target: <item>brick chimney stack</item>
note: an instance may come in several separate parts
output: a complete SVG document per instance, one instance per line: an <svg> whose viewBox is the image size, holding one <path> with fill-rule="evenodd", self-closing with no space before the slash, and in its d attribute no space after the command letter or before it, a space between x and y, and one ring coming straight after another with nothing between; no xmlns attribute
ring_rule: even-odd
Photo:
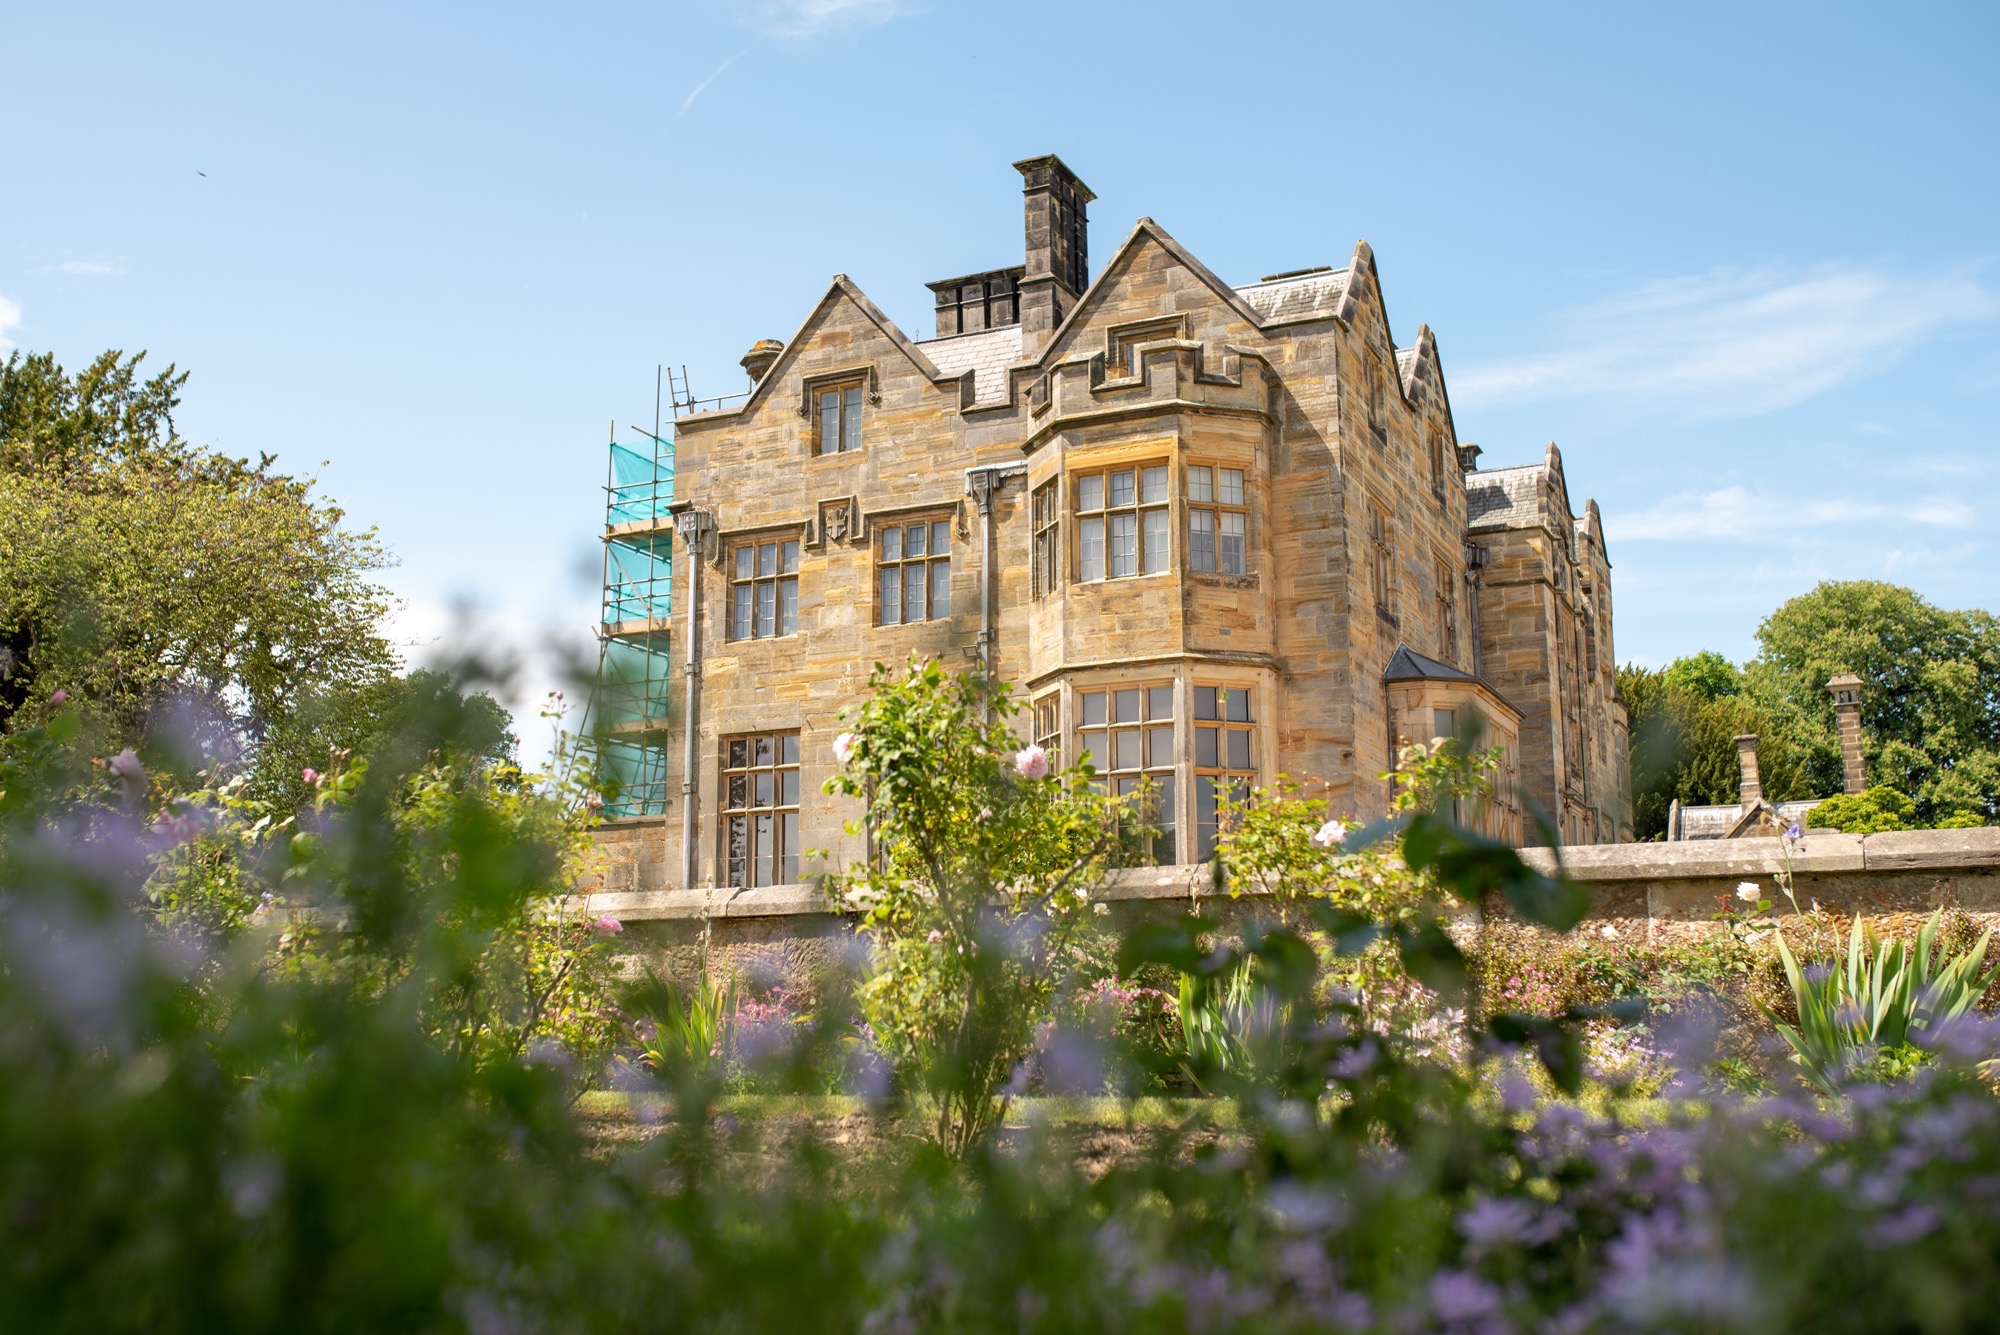
<svg viewBox="0 0 2000 1335"><path fill-rule="evenodd" d="M1057 156L1047 155L1023 160L1014 164L1024 177L1025 217L1025 272L1020 282L1020 315L1023 357L1038 355L1088 284L1087 206L1096 196Z"/></svg>
<svg viewBox="0 0 2000 1335"><path fill-rule="evenodd" d="M1860 716L1862 679L1851 673L1842 673L1830 679L1826 688L1832 694L1838 731L1843 773L1843 791L1847 794L1858 794L1865 789L1865 779Z"/></svg>
<svg viewBox="0 0 2000 1335"><path fill-rule="evenodd" d="M1734 738L1738 748L1741 777L1740 800L1743 808L1747 810L1762 801L1762 794L1757 755L1758 736L1754 734L1742 734Z"/></svg>

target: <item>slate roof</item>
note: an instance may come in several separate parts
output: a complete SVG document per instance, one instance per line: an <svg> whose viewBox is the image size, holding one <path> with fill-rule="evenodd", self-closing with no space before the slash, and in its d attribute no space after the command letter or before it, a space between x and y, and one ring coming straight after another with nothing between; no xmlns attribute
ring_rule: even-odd
<svg viewBox="0 0 2000 1335"><path fill-rule="evenodd" d="M1017 324L923 342L916 344L944 376L957 377L970 370L975 372L975 404L1001 403L1005 397L1005 369L1021 358L1021 327Z"/></svg>
<svg viewBox="0 0 2000 1335"><path fill-rule="evenodd" d="M1684 841L1723 840L1744 813L1741 804L1707 806L1684 806L1680 808L1680 839ZM1787 823L1796 822L1803 824L1807 812L1818 805L1818 799L1772 804L1780 819Z"/></svg>
<svg viewBox="0 0 2000 1335"><path fill-rule="evenodd" d="M1337 313L1347 291L1351 268L1313 273L1237 287L1235 291L1267 323L1332 317Z"/></svg>
<svg viewBox="0 0 2000 1335"><path fill-rule="evenodd" d="M1395 350L1395 358L1399 377L1407 394L1409 392L1419 349L1412 347Z"/></svg>
<svg viewBox="0 0 2000 1335"><path fill-rule="evenodd" d="M1389 682L1416 680L1440 680L1472 682L1477 680L1473 675L1399 645L1384 671L1382 680Z"/></svg>
<svg viewBox="0 0 2000 1335"><path fill-rule="evenodd" d="M1471 530L1520 527L1537 523L1542 513L1545 464L1529 464L1474 472L1467 476L1467 523Z"/></svg>

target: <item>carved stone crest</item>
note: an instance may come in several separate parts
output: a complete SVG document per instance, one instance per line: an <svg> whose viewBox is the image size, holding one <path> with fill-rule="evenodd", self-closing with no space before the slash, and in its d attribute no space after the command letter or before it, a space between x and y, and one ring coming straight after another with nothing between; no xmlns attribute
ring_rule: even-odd
<svg viewBox="0 0 2000 1335"><path fill-rule="evenodd" d="M857 498L851 497L822 500L818 503L815 519L808 524L808 545L859 541L863 535Z"/></svg>

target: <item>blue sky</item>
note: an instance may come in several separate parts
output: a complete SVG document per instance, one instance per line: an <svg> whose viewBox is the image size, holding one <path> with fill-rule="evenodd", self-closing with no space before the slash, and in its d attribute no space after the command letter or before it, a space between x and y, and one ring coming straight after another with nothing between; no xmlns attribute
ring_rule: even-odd
<svg viewBox="0 0 2000 1335"><path fill-rule="evenodd" d="M1397 338L1435 330L1460 432L1492 464L1534 460L1550 438L1562 445L1575 501L1600 500L1613 560L1619 658L1657 664L1706 646L1747 658L1760 617L1822 578L1890 578L1946 605L1999 608L2000 428L2000 5L1097 5L881 0L626 5L195 6L0 3L0 95L9 145L0 213L0 343L82 362L104 347L143 348L193 371L180 423L192 439L308 470L401 559L385 579L409 604L399 625L421 656L462 602L484 612L482 636L517 646L588 635L608 423L651 423L655 364L686 364L700 393L734 391L751 340L788 336L835 271L851 274L906 331L930 333L925 281L1020 259L1019 157L1056 151L1094 188L1092 254L1101 263L1139 215L1152 216L1229 280L1347 259L1358 237L1374 245Z"/></svg>

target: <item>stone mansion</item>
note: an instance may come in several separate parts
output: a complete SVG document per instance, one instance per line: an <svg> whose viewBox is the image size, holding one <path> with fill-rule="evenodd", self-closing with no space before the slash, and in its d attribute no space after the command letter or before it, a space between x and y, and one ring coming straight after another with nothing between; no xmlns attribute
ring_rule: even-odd
<svg viewBox="0 0 2000 1335"><path fill-rule="evenodd" d="M1290 775L1348 819L1378 818L1400 744L1473 731L1506 749L1496 798L1480 817L1496 835L1533 843L1530 806L1548 815L1566 844L1631 838L1625 710L1615 686L1610 568L1596 504L1574 511L1556 446L1530 463L1484 470L1456 434L1436 343L1427 327L1395 346L1371 249L1361 242L1346 267L1303 270L1232 286L1143 217L1093 275L1088 248L1089 189L1060 159L1024 160L1025 250L1021 262L935 282L936 337L913 341L846 276L837 274L788 342L762 341L743 360L755 386L743 401L674 421L674 534L671 713L662 721L666 795L661 813L613 823L609 844L643 842L637 890L794 884L815 872L804 849L859 856L852 801L822 796L841 710L861 698L872 665L922 656L986 668L1028 704L1021 730L1067 759L1087 751L1110 786L1157 795L1156 864L1201 863L1215 838L1217 792Z"/></svg>

